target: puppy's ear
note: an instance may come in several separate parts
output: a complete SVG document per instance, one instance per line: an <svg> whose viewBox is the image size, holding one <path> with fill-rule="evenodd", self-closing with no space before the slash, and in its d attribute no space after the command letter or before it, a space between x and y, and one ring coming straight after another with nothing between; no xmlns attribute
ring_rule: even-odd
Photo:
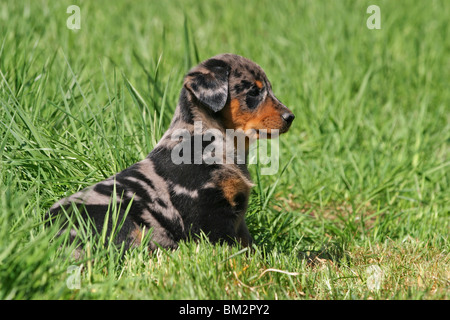
<svg viewBox="0 0 450 320"><path fill-rule="evenodd" d="M209 59L192 69L186 76L184 82L184 87L195 96L198 101L215 112L221 111L225 105L228 99L228 77L230 68L228 64L221 60L215 59Z"/></svg>

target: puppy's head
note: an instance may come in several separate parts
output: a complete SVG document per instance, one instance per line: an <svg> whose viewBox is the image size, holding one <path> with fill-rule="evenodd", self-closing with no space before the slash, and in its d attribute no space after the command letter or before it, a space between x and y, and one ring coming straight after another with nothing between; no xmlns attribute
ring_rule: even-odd
<svg viewBox="0 0 450 320"><path fill-rule="evenodd" d="M295 117L293 113L274 96L271 85L261 67L246 58L232 54L222 54L207 60L192 69L185 77L184 85L196 101L216 114L217 118L221 119L223 124L226 129L242 130L247 131L252 129L256 131L258 138L260 130L266 130L269 138L273 129L283 133L287 131Z"/></svg>

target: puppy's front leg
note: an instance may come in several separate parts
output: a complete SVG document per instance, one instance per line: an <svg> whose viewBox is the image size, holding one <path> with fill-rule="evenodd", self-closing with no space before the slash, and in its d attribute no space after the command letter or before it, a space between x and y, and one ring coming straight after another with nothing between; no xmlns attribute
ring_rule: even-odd
<svg viewBox="0 0 450 320"><path fill-rule="evenodd" d="M238 227L237 232L237 239L240 244L245 247L251 247L253 242L253 240L251 236L247 226L244 219L242 219L242 220Z"/></svg>

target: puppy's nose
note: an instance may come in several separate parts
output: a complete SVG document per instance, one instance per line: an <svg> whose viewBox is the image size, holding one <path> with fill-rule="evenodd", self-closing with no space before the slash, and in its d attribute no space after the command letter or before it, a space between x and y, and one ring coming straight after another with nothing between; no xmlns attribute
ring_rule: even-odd
<svg viewBox="0 0 450 320"><path fill-rule="evenodd" d="M295 117L295 115L294 114L289 112L290 113L286 113L282 114L282 118L290 125L294 119Z"/></svg>

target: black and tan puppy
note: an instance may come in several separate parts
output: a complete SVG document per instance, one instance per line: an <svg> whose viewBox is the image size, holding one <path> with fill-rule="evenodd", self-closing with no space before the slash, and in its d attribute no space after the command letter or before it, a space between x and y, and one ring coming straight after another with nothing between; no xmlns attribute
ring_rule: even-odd
<svg viewBox="0 0 450 320"><path fill-rule="evenodd" d="M111 211L113 198L117 203L115 207L119 209L119 220L124 217L123 225L116 235L115 241L120 243L125 241L127 246L139 245L144 233L151 232L150 249L156 248L155 243L166 248L176 248L178 242L203 231L212 242L223 241L230 243L238 242L247 247L253 242L244 219L252 184L246 164L223 162L208 163L202 159L195 161L195 152L187 157L191 160L180 163L173 162L174 150L182 139L175 133L181 130L193 141L211 128L225 137L226 129L251 132L258 137L260 131L266 130L269 136L274 129L282 133L288 130L294 118L292 112L277 99L272 92L271 85L262 69L255 63L238 55L222 54L207 60L195 67L186 75L178 104L171 125L153 151L143 160L109 178L57 202L50 209L50 217L69 216L75 205L83 217L93 221L99 233L103 227L106 213ZM205 140L201 136L201 152L206 149ZM72 229L69 234L76 238L76 230ZM195 127L198 123L202 124L200 133ZM111 231L111 223L109 223L107 233Z"/></svg>

